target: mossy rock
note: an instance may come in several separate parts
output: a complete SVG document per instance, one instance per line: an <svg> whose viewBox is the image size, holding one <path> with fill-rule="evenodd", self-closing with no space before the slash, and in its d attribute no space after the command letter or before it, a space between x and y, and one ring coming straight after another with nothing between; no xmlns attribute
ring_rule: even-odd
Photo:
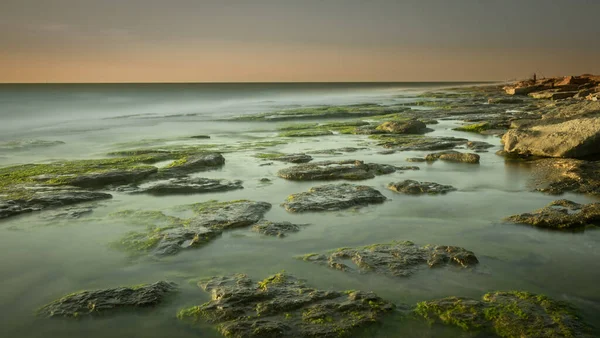
<svg viewBox="0 0 600 338"><path fill-rule="evenodd" d="M424 317L432 323L439 323L456 326L468 331L492 333L500 337L521 338L541 338L592 337L589 333L589 329L580 320L569 305L555 301L545 296L518 291L510 291L508 292L491 292L484 295L481 300L453 297L419 303L415 311L417 315Z"/></svg>
<svg viewBox="0 0 600 338"><path fill-rule="evenodd" d="M471 124L455 128L452 130L468 132L480 133L487 130L492 129L492 125L488 122L483 122L481 123Z"/></svg>

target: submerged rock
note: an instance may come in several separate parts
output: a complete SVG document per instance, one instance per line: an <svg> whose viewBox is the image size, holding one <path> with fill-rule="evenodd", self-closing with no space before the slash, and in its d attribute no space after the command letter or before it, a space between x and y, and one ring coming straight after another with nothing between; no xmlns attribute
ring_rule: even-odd
<svg viewBox="0 0 600 338"><path fill-rule="evenodd" d="M567 121L563 121L556 123L542 122L519 129L510 129L502 138L505 152L524 156L560 157L573 158L579 158L600 153L600 119L596 118L578 118Z"/></svg>
<svg viewBox="0 0 600 338"><path fill-rule="evenodd" d="M355 152L360 150L367 149L367 148L346 147L341 147L343 148L328 149L311 151L308 153L313 154L325 154L334 155L342 153L348 153Z"/></svg>
<svg viewBox="0 0 600 338"><path fill-rule="evenodd" d="M445 194L452 191L456 191L457 189L449 185L444 185L433 182L420 182L412 180L406 180L401 182L391 183L387 185L388 189L396 192L414 195L428 194L430 195Z"/></svg>
<svg viewBox="0 0 600 338"><path fill-rule="evenodd" d="M42 181L51 180L62 181L66 184L83 188L100 188L112 185L123 185L141 181L158 171L158 169L154 167L139 167L141 168L121 169L112 169L82 174L48 175L39 176L35 178Z"/></svg>
<svg viewBox="0 0 600 338"><path fill-rule="evenodd" d="M468 149L470 149L476 152L487 152L489 148L493 148L495 146L494 145L481 141L468 141L466 145Z"/></svg>
<svg viewBox="0 0 600 338"><path fill-rule="evenodd" d="M408 121L389 121L385 122L377 127L376 129L382 131L395 134L419 134L424 133L427 129L426 124L420 121L416 120L410 120Z"/></svg>
<svg viewBox="0 0 600 338"><path fill-rule="evenodd" d="M153 284L148 284L129 287L122 287L109 289L90 291L83 291L67 295L56 301L44 306L38 310L38 315L46 317L58 317L77 318L86 316L92 317L110 314L120 310L139 308L146 308L155 306L163 302L168 294L173 292L177 289L174 283L160 281Z"/></svg>
<svg viewBox="0 0 600 338"><path fill-rule="evenodd" d="M54 187L38 186L36 187L28 187L27 194L20 198L11 199L9 198L0 199L0 219L25 213L75 204L113 198L111 194L83 190L72 187Z"/></svg>
<svg viewBox="0 0 600 338"><path fill-rule="evenodd" d="M428 161L424 158L406 158L406 161L409 162L425 162Z"/></svg>
<svg viewBox="0 0 600 338"><path fill-rule="evenodd" d="M44 219L50 220L69 219L77 219L85 215L89 214L93 212L93 207L85 207L76 206L72 207L66 207L61 210L50 213L41 217Z"/></svg>
<svg viewBox="0 0 600 338"><path fill-rule="evenodd" d="M349 208L366 206L370 204L379 204L384 202L387 198L377 190L368 186L361 185L345 184L331 184L314 187L305 192L290 195L282 205L287 211L294 212L319 211L330 211L347 209Z"/></svg>
<svg viewBox="0 0 600 338"><path fill-rule="evenodd" d="M485 294L480 300L458 297L451 297L418 303L415 313L434 323L437 322L449 325L457 326L465 330L470 331L492 334L502 337L520 338L524 337L539 338L554 337L591 337L589 330L574 313L573 309L565 303L555 301L545 296L518 291L501 292L497 291Z"/></svg>
<svg viewBox="0 0 600 338"><path fill-rule="evenodd" d="M13 151L26 150L34 148L43 148L66 144L64 143L66 142L54 140L56 141L41 140L31 139L21 140L3 142L0 143L0 150L5 151Z"/></svg>
<svg viewBox="0 0 600 338"><path fill-rule="evenodd" d="M432 137L416 135L401 135L386 134L382 135L373 135L369 137L378 141L377 145L401 151L419 151L452 149L458 146L465 145L468 141L467 139L451 137Z"/></svg>
<svg viewBox="0 0 600 338"><path fill-rule="evenodd" d="M256 157L264 159L272 160L290 163L307 163L313 160L312 156L302 153L293 154L271 153L260 153L256 155Z"/></svg>
<svg viewBox="0 0 600 338"><path fill-rule="evenodd" d="M366 163L356 160L346 160L342 161L331 161L317 162L289 167L278 171L277 175L285 179L302 181L323 180L335 180L339 179L350 180L361 180L373 178L377 175L389 174L395 172L396 168L390 165L370 163Z"/></svg>
<svg viewBox="0 0 600 338"><path fill-rule="evenodd" d="M239 180L231 181L220 179L198 178L191 177L174 178L166 181L161 181L150 183L145 186L139 187L130 192L137 193L145 193L154 195L193 194L228 191L232 190L243 189L242 182Z"/></svg>
<svg viewBox="0 0 600 338"><path fill-rule="evenodd" d="M382 244L376 244L368 246L355 248L341 248L327 254L311 254L300 257L302 260L315 263L346 272L369 273L374 273L397 277L408 277L417 270L427 266L431 268L450 265L466 268L478 264L478 260L473 252L460 247L450 246L437 246L429 245L421 247L409 241L397 242Z"/></svg>
<svg viewBox="0 0 600 338"><path fill-rule="evenodd" d="M510 216L505 220L520 224L526 224L538 227L550 229L563 230L573 229L585 227L589 225L600 225L600 203L592 203L583 205L567 200L562 199L552 202L543 208L530 213Z"/></svg>
<svg viewBox="0 0 600 338"><path fill-rule="evenodd" d="M245 275L240 274L228 277L217 277L198 283L200 287L211 294L211 300L206 303L179 311L177 318L192 324L201 321L217 324L218 331L225 337L350 337L358 329L380 322L383 316L394 309L395 306L372 293L357 291L342 292L313 289L289 274L279 273L255 284Z"/></svg>
<svg viewBox="0 0 600 338"><path fill-rule="evenodd" d="M476 154L470 153L463 153L456 151L444 151L446 152L441 152L429 154L425 157L426 161L431 161L442 160L452 162L459 162L475 164L479 163L480 156Z"/></svg>
<svg viewBox="0 0 600 338"><path fill-rule="evenodd" d="M253 226L252 229L254 231L265 235L279 237L284 237L290 233L299 232L302 226L288 222L279 222L261 221Z"/></svg>

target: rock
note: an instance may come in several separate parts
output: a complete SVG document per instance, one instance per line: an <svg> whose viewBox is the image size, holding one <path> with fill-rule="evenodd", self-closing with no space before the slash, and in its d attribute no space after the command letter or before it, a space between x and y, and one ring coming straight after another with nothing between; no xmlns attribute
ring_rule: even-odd
<svg viewBox="0 0 600 338"><path fill-rule="evenodd" d="M89 214L93 212L93 207L85 207L75 206L73 207L67 207L61 210L47 214L42 216L42 218L48 220L71 219L77 219L85 215Z"/></svg>
<svg viewBox="0 0 600 338"><path fill-rule="evenodd" d="M416 166L397 166L396 169L399 170L403 171L412 170L420 170L420 167Z"/></svg>
<svg viewBox="0 0 600 338"><path fill-rule="evenodd" d="M600 153L600 119L596 118L577 118L568 121L553 123L542 123L521 129L513 129L508 131L502 138L504 145L504 150L509 153L514 153L525 156L560 157L579 158Z"/></svg>
<svg viewBox="0 0 600 338"><path fill-rule="evenodd" d="M600 203L592 203L583 205L567 200L562 199L552 202L545 207L536 211L508 217L506 221L522 224L526 224L542 228L561 230L567 230L585 227L589 225L600 225Z"/></svg>
<svg viewBox="0 0 600 338"><path fill-rule="evenodd" d="M229 181L221 179L198 178L186 176L187 177L175 178L164 181L153 182L135 189L130 192L137 193L145 193L154 195L195 194L228 191L232 190L243 189L242 182L241 180Z"/></svg>
<svg viewBox="0 0 600 338"><path fill-rule="evenodd" d="M204 171L221 167L225 164L225 158L219 153L206 153L204 154L199 154L187 156L175 161L165 168L160 171L164 174L184 175L193 172Z"/></svg>
<svg viewBox="0 0 600 338"><path fill-rule="evenodd" d="M406 161L409 162L425 162L428 161L424 158L406 158Z"/></svg>
<svg viewBox="0 0 600 338"><path fill-rule="evenodd" d="M467 139L451 137L432 137L409 135L401 135L388 134L384 135L374 135L369 138L374 138L379 141L377 145L401 151L413 151L442 150L451 149L467 143Z"/></svg>
<svg viewBox="0 0 600 338"><path fill-rule="evenodd" d="M505 90L507 94L512 95L527 95L530 93L550 88L550 86L544 85L518 85L516 86L508 86L504 87Z"/></svg>
<svg viewBox="0 0 600 338"><path fill-rule="evenodd" d="M217 277L198 283L200 287L211 294L211 300L204 304L181 310L177 316L180 320L194 324L201 320L209 323L218 324L217 329L223 336L230 337L349 337L356 333L357 329L369 326L380 322L383 316L394 309L393 305L371 293L356 291L341 292L320 290L307 286L301 281L288 274L279 273L255 284L245 275L240 274L227 277Z"/></svg>
<svg viewBox="0 0 600 338"><path fill-rule="evenodd" d="M25 140L20 140L5 142L0 142L0 150L7 151L18 151L31 149L38 148L43 148L66 144L62 141L51 141L43 140L27 139Z"/></svg>
<svg viewBox="0 0 600 338"><path fill-rule="evenodd" d="M195 139L208 139L212 138L208 135L196 135L194 136L190 136L190 138Z"/></svg>
<svg viewBox="0 0 600 338"><path fill-rule="evenodd" d="M313 158L306 154L302 153L292 154L288 154L273 153L269 154L258 154L258 158L267 158L270 160L279 161L289 163L307 163L313 160Z"/></svg>
<svg viewBox="0 0 600 338"><path fill-rule="evenodd" d="M350 180L361 180L373 178L377 175L389 174L396 171L395 166L381 164L367 163L366 164L362 161L354 160L346 160L342 161L332 161L316 162L308 164L303 164L282 169L278 171L277 175L282 178L290 180L304 181L321 180L335 180L339 179Z"/></svg>
<svg viewBox="0 0 600 338"><path fill-rule="evenodd" d="M213 229L227 229L243 227L252 225L261 220L266 212L270 210L271 204L264 202L257 202L244 200L226 202L210 201L191 205L186 207L194 211L196 215L190 222L190 226L201 226Z"/></svg>
<svg viewBox="0 0 600 338"><path fill-rule="evenodd" d="M550 89L548 90L540 91L527 94L531 97L535 99L544 99L559 100L569 98L574 96L579 92L575 91L562 91L559 89Z"/></svg>
<svg viewBox="0 0 600 338"><path fill-rule="evenodd" d="M273 162L268 162L266 163L265 163L258 165L262 167L263 166L270 166L274 164Z"/></svg>
<svg viewBox="0 0 600 338"><path fill-rule="evenodd" d="M90 291L83 291L67 295L56 301L44 306L38 310L38 315L46 317L64 317L69 318L94 317L111 314L121 310L153 307L163 302L168 295L176 290L175 284L163 281L160 281L153 284L147 284L129 287L122 287L109 289Z"/></svg>
<svg viewBox="0 0 600 338"><path fill-rule="evenodd" d="M337 155L341 153L348 153L355 152L360 150L367 149L367 148L346 147L341 147L343 148L328 149L311 151L308 153L313 154L320 154Z"/></svg>
<svg viewBox="0 0 600 338"><path fill-rule="evenodd" d="M389 121L385 122L377 127L376 129L382 131L395 134L419 134L424 133L427 129L426 124L420 121L416 120L405 121L407 122L393 121Z"/></svg>
<svg viewBox="0 0 600 338"><path fill-rule="evenodd" d="M455 151L444 151L446 152L441 152L429 154L425 157L426 161L431 161L442 160L452 162L459 162L475 164L479 163L480 156L476 154L470 153L462 153Z"/></svg>
<svg viewBox="0 0 600 338"><path fill-rule="evenodd" d="M428 195L446 194L447 192L456 191L457 189L449 185L443 185L433 182L419 182L412 180L406 180L401 182L391 183L387 185L388 189L399 193L403 193L413 195L430 194Z"/></svg>
<svg viewBox="0 0 600 338"><path fill-rule="evenodd" d="M261 178L259 181L259 182L264 183L270 183L272 180L268 178Z"/></svg>
<svg viewBox="0 0 600 338"><path fill-rule="evenodd" d="M467 148L477 152L487 152L487 149L494 147L494 145L481 141L469 141L467 144Z"/></svg>
<svg viewBox="0 0 600 338"><path fill-rule="evenodd" d="M135 168L124 170L116 169L97 172L92 172L84 174L62 175L58 175L54 176L50 175L44 175L38 178L45 180L54 179L65 180L70 185L85 188L100 188L112 185L123 185L141 181L158 171L158 169L153 167L149 168L144 167L140 168Z"/></svg>
<svg viewBox="0 0 600 338"><path fill-rule="evenodd" d="M189 249L198 248L207 244L222 235L222 231L217 229L208 229L201 226L190 226L188 227L182 227L171 229L166 229L163 231L151 231L147 234L139 233L140 237L140 244L145 243L151 243L156 242L156 244L143 250L135 250L141 252L145 251L158 257L174 255L178 253L182 250ZM133 239L133 233L130 233L128 238Z"/></svg>
<svg viewBox="0 0 600 338"><path fill-rule="evenodd" d="M524 103L524 100L522 99L507 97L500 97L498 98L492 98L488 99L488 104L520 104Z"/></svg>
<svg viewBox="0 0 600 338"><path fill-rule="evenodd" d="M554 194L561 194L565 192L571 192L589 194L596 196L600 196L600 161L587 161L571 159L542 159L533 162L533 177L532 184L536 190L547 193Z"/></svg>
<svg viewBox="0 0 600 338"><path fill-rule="evenodd" d="M289 222L279 222L261 221L253 226L252 229L254 231L265 235L279 237L284 237L288 234L300 231L301 227L300 225L293 224Z"/></svg>
<svg viewBox="0 0 600 338"><path fill-rule="evenodd" d="M0 219L25 213L75 204L113 198L111 194L82 190L72 187L37 187L28 187L26 197L13 199L7 198L0 198Z"/></svg>
<svg viewBox="0 0 600 338"><path fill-rule="evenodd" d="M385 150L383 151L376 152L378 153L376 154L387 155L393 154L397 151L393 150Z"/></svg>
<svg viewBox="0 0 600 338"><path fill-rule="evenodd" d="M387 198L377 190L367 186L361 185L345 184L331 184L314 187L305 192L290 195L287 200L282 206L288 211L293 212L320 211L328 211L341 210L353 207L359 207L371 204L376 204L383 203Z"/></svg>
<svg viewBox="0 0 600 338"><path fill-rule="evenodd" d="M474 253L463 248L451 246L437 246L429 245L421 247L409 241L397 241L386 244L376 244L368 246L355 248L342 248L331 252L327 255L321 254L311 254L298 257L303 260L327 266L333 269L349 272L364 273L374 273L396 277L407 277L422 268L427 266L431 268L450 265L466 268L478 264L478 260Z"/></svg>
<svg viewBox="0 0 600 338"><path fill-rule="evenodd" d="M502 292L498 291L485 294L480 300L458 297L451 297L418 303L415 312L432 323L436 322L456 326L468 331L481 332L476 336L487 337L491 334L495 336L516 338L525 337L537 338L556 337L592 337L589 333L589 329L574 313L572 308L567 304L555 301L545 296L519 291Z"/></svg>

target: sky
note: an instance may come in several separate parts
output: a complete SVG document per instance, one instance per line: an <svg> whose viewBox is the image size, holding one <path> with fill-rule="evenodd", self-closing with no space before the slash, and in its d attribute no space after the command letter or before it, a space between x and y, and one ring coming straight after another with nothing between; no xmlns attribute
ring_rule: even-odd
<svg viewBox="0 0 600 338"><path fill-rule="evenodd" d="M600 0L271 0L0 0L0 82L323 82L368 81L463 81L506 80L525 78L535 72L540 76L574 75L585 73L600 73Z"/></svg>

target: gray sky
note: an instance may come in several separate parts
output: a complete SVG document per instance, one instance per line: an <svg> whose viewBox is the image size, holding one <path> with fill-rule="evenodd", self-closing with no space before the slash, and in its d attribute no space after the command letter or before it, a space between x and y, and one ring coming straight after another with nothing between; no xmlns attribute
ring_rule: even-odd
<svg viewBox="0 0 600 338"><path fill-rule="evenodd" d="M264 81L422 81L445 80L502 80L525 77L534 72L545 76L600 72L600 0L403 0L244 0L0 0L0 82L29 82Z"/></svg>

